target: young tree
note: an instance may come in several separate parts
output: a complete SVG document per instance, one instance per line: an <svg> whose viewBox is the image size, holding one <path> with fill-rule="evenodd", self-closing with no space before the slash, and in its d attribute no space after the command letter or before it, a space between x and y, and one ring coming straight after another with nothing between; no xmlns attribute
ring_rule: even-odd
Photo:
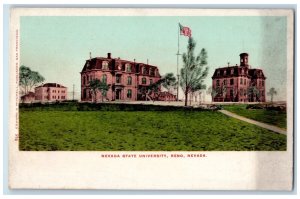
<svg viewBox="0 0 300 199"><path fill-rule="evenodd" d="M227 91L227 86L224 84L223 84L220 89L220 92L222 96L223 100L224 103L226 97Z"/></svg>
<svg viewBox="0 0 300 199"><path fill-rule="evenodd" d="M145 99L151 101L149 100L155 101L158 97L160 91L161 91L160 87L162 86L168 90L169 93L170 91L170 89L176 86L176 79L173 73L168 73L161 78L161 79L156 82L151 84L147 87L143 87L138 90Z"/></svg>
<svg viewBox="0 0 300 199"><path fill-rule="evenodd" d="M260 95L259 89L258 89L254 86L250 86L247 91L248 95L248 97L250 100L250 102L259 101Z"/></svg>
<svg viewBox="0 0 300 199"><path fill-rule="evenodd" d="M168 73L162 77L163 81L162 79L161 84L164 88L166 88L169 93L171 89L172 88L176 87L177 84L176 79L176 78L173 73Z"/></svg>
<svg viewBox="0 0 300 199"><path fill-rule="evenodd" d="M270 96L271 96L271 101L273 104L273 99L274 95L277 95L277 92L273 86L272 88L270 88L268 93L266 94Z"/></svg>
<svg viewBox="0 0 300 199"><path fill-rule="evenodd" d="M218 95L218 91L217 90L212 88L212 86L211 86L207 89L206 94L210 95L212 99L211 100L213 103L213 99Z"/></svg>
<svg viewBox="0 0 300 199"><path fill-rule="evenodd" d="M109 89L109 85L106 84L106 82L101 81L98 79L94 79L89 81L89 85L91 93L93 94L95 104L97 101L97 92L100 91L101 93L101 97L103 103L104 99L103 101L104 98L102 97L106 96L107 92Z"/></svg>
<svg viewBox="0 0 300 199"><path fill-rule="evenodd" d="M180 72L180 85L182 88L184 92L185 96L185 106L187 106L188 98L188 94L195 90L195 88L203 88L204 84L204 80L206 77L208 73L208 67L204 67L207 65L207 53L205 49L203 48L200 53L197 57L194 56L194 52L196 44L192 37L190 37L188 41L187 52L182 55L184 65Z"/></svg>
<svg viewBox="0 0 300 199"><path fill-rule="evenodd" d="M41 76L38 72L34 71L33 72L30 68L23 65L22 65L19 70L19 84L22 88L25 95L29 92L31 91L31 89L39 83L43 82L45 80L43 76Z"/></svg>

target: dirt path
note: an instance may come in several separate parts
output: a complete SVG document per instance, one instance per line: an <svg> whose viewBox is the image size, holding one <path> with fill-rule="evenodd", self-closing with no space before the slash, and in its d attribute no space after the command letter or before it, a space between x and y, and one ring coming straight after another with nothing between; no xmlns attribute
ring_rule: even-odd
<svg viewBox="0 0 300 199"><path fill-rule="evenodd" d="M250 119L246 118L247 117L240 116L234 113L230 112L226 110L220 110L218 111L228 116L244 121L258 126L275 132L278 133L286 135L286 130L280 128L275 126L260 122Z"/></svg>

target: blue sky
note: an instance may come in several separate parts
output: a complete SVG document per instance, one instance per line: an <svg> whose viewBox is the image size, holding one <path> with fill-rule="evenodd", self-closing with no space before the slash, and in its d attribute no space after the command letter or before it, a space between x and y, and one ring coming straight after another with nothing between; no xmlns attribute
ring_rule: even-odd
<svg viewBox="0 0 300 199"><path fill-rule="evenodd" d="M108 52L112 52L112 57L118 57L129 60L136 59L137 62L146 62L148 58L150 64L158 66L162 75L169 72L176 74L176 58L178 34L178 23L191 28L193 37L197 43L196 53L200 52L201 48L205 48L208 53L209 74L205 81L208 87L212 84L211 76L216 68L226 66L228 61L232 65L239 64L239 53L244 52L249 53L249 62L252 68L263 68L266 78L266 89L274 87L278 90L278 94L274 99L279 100L286 100L286 92L287 38L286 17L267 17L249 16L245 17L225 16L207 17L203 16L191 17L142 17L138 16L128 17L96 17L76 17L60 16L56 17L28 16L21 18L21 25L20 29L21 37L20 43L21 47L21 65L27 66L43 75L47 82L56 82L65 85L71 90L74 83L79 98L80 84L80 72L91 51L92 57L105 56ZM185 52L188 38L180 35L180 52ZM180 61L180 67L182 67L182 61Z"/></svg>

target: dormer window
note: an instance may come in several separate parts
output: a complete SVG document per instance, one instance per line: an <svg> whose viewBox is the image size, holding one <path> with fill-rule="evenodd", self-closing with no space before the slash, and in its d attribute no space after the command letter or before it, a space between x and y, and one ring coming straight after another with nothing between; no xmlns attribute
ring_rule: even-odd
<svg viewBox="0 0 300 199"><path fill-rule="evenodd" d="M220 71L218 69L217 74L218 77L220 75Z"/></svg>
<svg viewBox="0 0 300 199"><path fill-rule="evenodd" d="M107 61L103 61L102 64L102 69L104 70L108 70L108 62Z"/></svg>
<svg viewBox="0 0 300 199"><path fill-rule="evenodd" d="M127 73L128 72L132 72L131 65L127 63L125 66L126 68Z"/></svg>
<svg viewBox="0 0 300 199"><path fill-rule="evenodd" d="M224 70L223 74L225 77L226 73L226 70Z"/></svg>
<svg viewBox="0 0 300 199"><path fill-rule="evenodd" d="M142 74L145 74L143 75L147 74L146 67L142 67Z"/></svg>
<svg viewBox="0 0 300 199"><path fill-rule="evenodd" d="M234 69L231 69L231 75L235 74L234 73Z"/></svg>
<svg viewBox="0 0 300 199"><path fill-rule="evenodd" d="M150 75L153 76L154 76L154 72L153 68L150 68Z"/></svg>

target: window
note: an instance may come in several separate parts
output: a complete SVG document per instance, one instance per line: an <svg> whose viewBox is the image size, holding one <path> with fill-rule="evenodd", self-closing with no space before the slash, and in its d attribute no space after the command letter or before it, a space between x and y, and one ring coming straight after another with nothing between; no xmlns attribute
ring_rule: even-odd
<svg viewBox="0 0 300 199"><path fill-rule="evenodd" d="M262 82L262 86L264 86L264 79Z"/></svg>
<svg viewBox="0 0 300 199"><path fill-rule="evenodd" d="M216 80L216 85L219 86L220 86L220 81L218 80Z"/></svg>
<svg viewBox="0 0 300 199"><path fill-rule="evenodd" d="M242 68L241 72L242 76L244 74L244 70Z"/></svg>
<svg viewBox="0 0 300 199"><path fill-rule="evenodd" d="M58 99L60 99L60 96L58 96Z"/></svg>
<svg viewBox="0 0 300 199"><path fill-rule="evenodd" d="M116 83L121 83L121 75L118 74L116 77Z"/></svg>
<svg viewBox="0 0 300 199"><path fill-rule="evenodd" d="M224 70L223 74L225 77L226 73L226 70Z"/></svg>
<svg viewBox="0 0 300 199"><path fill-rule="evenodd" d="M154 72L153 68L150 68L150 75L153 76L154 76Z"/></svg>
<svg viewBox="0 0 300 199"><path fill-rule="evenodd" d="M85 85L86 81L86 79L84 75L83 77L83 85Z"/></svg>
<svg viewBox="0 0 300 199"><path fill-rule="evenodd" d="M127 98L131 98L132 96L132 91L133 90L129 89L127 91Z"/></svg>
<svg viewBox="0 0 300 199"><path fill-rule="evenodd" d="M220 71L218 69L217 74L218 77L220 75Z"/></svg>
<svg viewBox="0 0 300 199"><path fill-rule="evenodd" d="M142 79L142 84L146 84L147 82L146 83L146 78L144 76Z"/></svg>
<svg viewBox="0 0 300 199"><path fill-rule="evenodd" d="M244 89L244 96L248 95L247 94L246 89Z"/></svg>
<svg viewBox="0 0 300 199"><path fill-rule="evenodd" d="M240 89L240 96L243 96L243 89Z"/></svg>
<svg viewBox="0 0 300 199"><path fill-rule="evenodd" d="M246 79L244 79L244 85L246 85Z"/></svg>
<svg viewBox="0 0 300 199"><path fill-rule="evenodd" d="M132 77L130 75L127 79L127 83L128 85L132 85Z"/></svg>
<svg viewBox="0 0 300 199"><path fill-rule="evenodd" d="M102 76L102 81L103 83L107 83L107 76L108 75L104 74Z"/></svg>
<svg viewBox="0 0 300 199"><path fill-rule="evenodd" d="M150 84L153 84L153 80L151 78L150 80Z"/></svg>
<svg viewBox="0 0 300 199"><path fill-rule="evenodd" d="M230 85L233 85L234 83L234 79L230 79Z"/></svg>
<svg viewBox="0 0 300 199"><path fill-rule="evenodd" d="M223 85L227 85L227 80L225 79L224 78Z"/></svg>
<svg viewBox="0 0 300 199"><path fill-rule="evenodd" d="M102 69L104 70L108 70L108 62L107 61L103 61L102 64Z"/></svg>
<svg viewBox="0 0 300 199"><path fill-rule="evenodd" d="M231 69L231 75L235 74L234 73L234 69Z"/></svg>
<svg viewBox="0 0 300 199"><path fill-rule="evenodd" d="M131 67L131 65L130 64L126 64L126 71L128 72L132 72Z"/></svg>
<svg viewBox="0 0 300 199"><path fill-rule="evenodd" d="M146 67L142 67L142 74L147 74Z"/></svg>
<svg viewBox="0 0 300 199"><path fill-rule="evenodd" d="M243 84L243 79L241 78L240 80L240 84Z"/></svg>
<svg viewBox="0 0 300 199"><path fill-rule="evenodd" d="M59 89L58 92L59 93L60 93Z"/></svg>
<svg viewBox="0 0 300 199"><path fill-rule="evenodd" d="M262 91L262 95L261 93L262 96L263 98L265 93L263 89Z"/></svg>

